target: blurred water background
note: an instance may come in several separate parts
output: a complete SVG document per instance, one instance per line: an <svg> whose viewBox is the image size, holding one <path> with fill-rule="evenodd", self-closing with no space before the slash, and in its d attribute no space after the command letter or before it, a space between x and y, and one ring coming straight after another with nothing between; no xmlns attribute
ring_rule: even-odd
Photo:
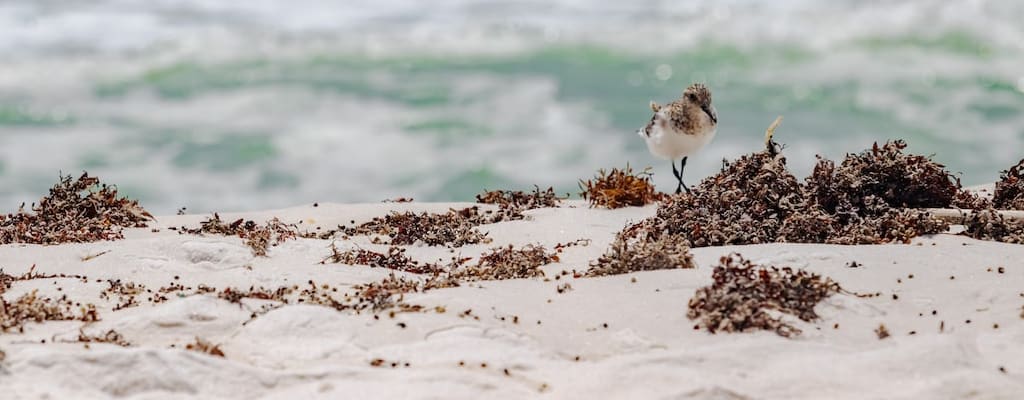
<svg viewBox="0 0 1024 400"><path fill-rule="evenodd" d="M777 134L798 177L808 174L818 154L835 159L879 141L903 137L914 152L932 154L969 184L989 182L1024 155L1024 2L1014 1L640 1L312 0L283 1L127 0L11 0L0 2L0 209L7 212L38 199L62 172L76 175L86 169L162 215L186 205L191 212L264 209L318 202L373 202L402 195L421 201L468 200L483 189L547 187L575 194L577 180L614 166L654 167L655 180L665 191L675 188L668 163L651 157L634 131L649 120L648 101L670 102L693 80L709 84L721 119L716 141L688 163L687 180L691 185L720 168L721 160L759 149L764 128L779 114L786 118Z"/></svg>

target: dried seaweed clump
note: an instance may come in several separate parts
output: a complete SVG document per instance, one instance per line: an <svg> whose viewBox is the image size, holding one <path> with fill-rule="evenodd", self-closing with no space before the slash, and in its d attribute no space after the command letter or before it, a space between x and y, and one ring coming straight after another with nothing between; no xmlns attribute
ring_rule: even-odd
<svg viewBox="0 0 1024 400"><path fill-rule="evenodd" d="M289 303L289 297L298 287L289 287L285 286L279 287L273 290L262 287L251 287L247 290L235 288L227 287L217 293L217 297L232 303L240 304L242 299L270 300L285 303Z"/></svg>
<svg viewBox="0 0 1024 400"><path fill-rule="evenodd" d="M663 234L680 235L690 247L699 247L744 244L769 243L776 241L785 220L791 216L806 209L801 186L795 177L787 170L785 158L768 150L743 156L737 160L725 163L720 173L703 181L691 194L677 195L662 203L654 217L645 221L645 230L651 234L651 238L658 238Z"/></svg>
<svg viewBox="0 0 1024 400"><path fill-rule="evenodd" d="M130 347L132 344L124 338L124 336L112 328L102 335L86 335L83 331L79 330L78 342L83 343L108 343L117 345L123 347Z"/></svg>
<svg viewBox="0 0 1024 400"><path fill-rule="evenodd" d="M261 225L251 220L246 220L241 218L229 223L222 221L220 215L216 213L202 222L198 228L181 227L178 233L199 235L204 234L215 234L229 236L236 236L245 240L247 245L252 249L254 255L264 257L266 256L270 246L276 246L288 240L295 239L299 234L295 225L282 223L278 218L274 218Z"/></svg>
<svg viewBox="0 0 1024 400"><path fill-rule="evenodd" d="M870 149L857 154L848 154L837 169L830 160L820 159L812 174L807 180L807 191L811 199L829 213L841 213L846 210L859 211L869 206L866 202L873 197L881 200L890 207L911 208L948 208L960 190L960 182L941 165L924 156L902 153L907 145L901 140L887 142L880 147L876 142Z"/></svg>
<svg viewBox="0 0 1024 400"><path fill-rule="evenodd" d="M580 180L579 185L581 190L580 195L583 199L588 200L591 207L603 207L612 209L630 206L643 206L657 201L660 197L656 192L651 180L651 174L649 168L638 173L633 171L631 167L627 165L623 170L613 168L610 172L600 169L594 179L585 181Z"/></svg>
<svg viewBox="0 0 1024 400"><path fill-rule="evenodd" d="M93 242L103 240L114 240L123 238L122 229L133 227L145 227L147 221L153 219L152 215L142 208L137 201L118 196L116 187L100 183L99 179L85 173L76 180L69 176L61 176L60 181L50 189L49 195L43 197L37 205L32 205L32 212L26 212L22 207L16 214L0 215L0 244L17 243L46 244L55 244L71 242Z"/></svg>
<svg viewBox="0 0 1024 400"><path fill-rule="evenodd" d="M324 260L336 263L354 265L365 265L376 268L384 268L406 272L415 273L421 273L436 272L439 268L437 265L424 263L414 260L405 255L406 249L394 246L389 247L386 254L362 249L352 249L341 251L332 243L331 248L332 254Z"/></svg>
<svg viewBox="0 0 1024 400"><path fill-rule="evenodd" d="M949 227L948 223L923 210L890 208L886 206L878 206L866 216L862 216L852 213L846 215L846 221L839 226L836 233L827 239L824 243L851 245L862 244L909 243L912 238L923 235L943 233L948 231ZM868 206L867 210L872 210L872 206ZM842 216L836 219L843 220Z"/></svg>
<svg viewBox="0 0 1024 400"><path fill-rule="evenodd" d="M654 240L665 234L681 236L690 247L698 247L779 242L851 244L871 244L908 241L915 236L945 232L949 225L925 211L902 207L936 206L925 196L931 192L949 194L940 201L951 202L959 187L940 166L923 157L902 154L903 142L893 142L858 155L850 155L838 170L830 160L820 160L807 184L803 185L787 170L785 158L773 147L726 163L718 174L703 181L691 194L677 195L662 203L655 216L623 232L632 235L645 234ZM891 194L893 188L908 180L940 176L944 179L937 182L938 188L916 185L911 191L917 195ZM866 166L869 162L886 163L895 169L906 168L908 174L900 175L900 170L877 170L878 165ZM866 181L852 175L864 172ZM877 184L879 180L890 183Z"/></svg>
<svg viewBox="0 0 1024 400"><path fill-rule="evenodd" d="M551 187L543 191L535 186L534 191L530 193L519 191L498 190L481 192L476 197L478 203L499 205L498 212L486 211L486 223L492 223L525 219L524 211L540 208L556 207L562 199L557 196Z"/></svg>
<svg viewBox="0 0 1024 400"><path fill-rule="evenodd" d="M521 210L528 210L542 208L557 207L561 199L555 193L552 186L542 192L536 185L533 191L529 193L521 191L500 190L488 191L476 195L476 199L478 203L487 204L494 204L503 208L507 208Z"/></svg>
<svg viewBox="0 0 1024 400"><path fill-rule="evenodd" d="M421 242L431 246L437 246L444 245L452 247L460 247L467 244L486 243L491 240L484 234L474 228L479 225L495 222L487 212L481 213L479 207L470 207L459 210L450 210L444 214L435 213L393 212L383 217L377 217L370 221L354 228L343 229L346 235L366 235L375 234L389 236L391 245L410 245Z"/></svg>
<svg viewBox="0 0 1024 400"><path fill-rule="evenodd" d="M991 208L993 207L993 203L991 199L984 197L973 191L960 189L949 206L953 208L973 210L977 210Z"/></svg>
<svg viewBox="0 0 1024 400"><path fill-rule="evenodd" d="M221 349L220 345L214 344L203 339L195 336L195 342L186 345L186 349L188 350L223 358L225 355Z"/></svg>
<svg viewBox="0 0 1024 400"><path fill-rule="evenodd" d="M357 311L369 309L373 312L377 312L397 307L400 311L418 311L422 307L404 302L405 294L423 291L423 284L417 280L398 277L392 274L380 281L354 286L356 290L355 303L352 308Z"/></svg>
<svg viewBox="0 0 1024 400"><path fill-rule="evenodd" d="M592 264L586 274L588 276L602 276L623 274L638 271L684 268L695 268L696 266L685 240L680 235L662 235L655 239L630 237L620 233L612 244L608 251Z"/></svg>
<svg viewBox="0 0 1024 400"><path fill-rule="evenodd" d="M545 274L539 267L559 260L555 253L548 253L543 245L526 245L519 249L515 249L512 245L508 246L491 249L489 253L481 254L477 264L453 271L453 277L459 280L470 281L517 279L526 278L541 277Z"/></svg>
<svg viewBox="0 0 1024 400"><path fill-rule="evenodd" d="M838 169L831 160L820 159L806 185L808 203L819 208L833 219L832 232L824 242L839 244L872 244L892 242L908 242L912 237L948 231L949 225L926 212L914 208L983 207L988 202L974 194L961 190L960 183L939 164L924 156L904 154L905 142L898 140L879 146L876 142L870 149L857 154L848 154Z"/></svg>
<svg viewBox="0 0 1024 400"><path fill-rule="evenodd" d="M1000 179L995 185L995 190L993 196L993 202L995 207L1001 209L1007 209L1024 210L1024 158L1019 163L1002 172Z"/></svg>
<svg viewBox="0 0 1024 400"><path fill-rule="evenodd" d="M782 313L792 315L804 321L813 321L819 317L814 310L816 304L830 295L841 291L840 285L830 279L802 270L794 270L790 268L764 267L754 264L735 253L728 256L723 256L713 272L713 285L698 289L689 302L688 318L698 320L710 332L742 332L753 329L771 330L784 337L788 337L802 333L799 329L781 319L777 314Z"/></svg>
<svg viewBox="0 0 1024 400"><path fill-rule="evenodd" d="M133 282L123 282L119 279L115 280L109 278L107 281L109 287L104 289L100 294L100 298L106 300L113 300L116 296L117 300L112 310L115 311L139 305L137 298L141 296L148 291L144 285Z"/></svg>
<svg viewBox="0 0 1024 400"><path fill-rule="evenodd" d="M94 321L99 319L95 308L92 304L82 305L71 302L65 296L55 300L38 295L34 289L32 292L24 294L11 303L0 297L0 331L5 332L13 330L23 333L25 323L32 321L39 323L44 321L67 320ZM78 313L73 312L77 307Z"/></svg>
<svg viewBox="0 0 1024 400"><path fill-rule="evenodd" d="M1007 219L995 209L990 208L985 210L976 210L968 215L964 223L965 230L961 234L975 239L984 240L991 240L1008 243L1019 244L1024 244L1024 221L1013 220Z"/></svg>

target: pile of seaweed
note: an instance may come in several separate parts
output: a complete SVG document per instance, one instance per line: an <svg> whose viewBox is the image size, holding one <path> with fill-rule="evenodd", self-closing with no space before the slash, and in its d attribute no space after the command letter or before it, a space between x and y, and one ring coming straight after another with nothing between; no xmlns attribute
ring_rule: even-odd
<svg viewBox="0 0 1024 400"><path fill-rule="evenodd" d="M619 233L607 251L591 264L585 276L603 276L623 274L638 271L684 268L696 268L689 247L679 235L662 235L654 240L627 233Z"/></svg>
<svg viewBox="0 0 1024 400"><path fill-rule="evenodd" d="M355 227L347 228L342 228L344 233L349 236L360 235L379 235L386 236L390 239L387 243L393 245L410 245L420 242L430 246L440 246L459 247L469 244L486 243L491 240L486 235L475 228L485 223L489 223L493 220L487 212L481 212L480 208L475 206L457 210L452 209L445 213L437 213L393 212L383 217L376 217L370 221Z"/></svg>
<svg viewBox="0 0 1024 400"><path fill-rule="evenodd" d="M1007 243L1024 244L1024 220L1008 218L996 209L1024 210L1024 159L1000 174L1000 180L996 182L991 204L977 208L967 216L963 222L965 229L961 234L977 239L998 241Z"/></svg>
<svg viewBox="0 0 1024 400"><path fill-rule="evenodd" d="M187 344L185 348L188 350L223 358L225 355L220 347L220 345L209 342L197 336L195 338L195 342Z"/></svg>
<svg viewBox="0 0 1024 400"><path fill-rule="evenodd" d="M990 209L976 210L970 213L966 218L963 224L965 229L961 234L975 239L984 240L996 241L1015 244L1024 244L1024 221L1014 220L1007 218L994 209Z"/></svg>
<svg viewBox="0 0 1024 400"><path fill-rule="evenodd" d="M332 262L336 264L365 265L374 268L384 268L399 271L420 274L438 272L441 267L436 264L419 262L405 255L406 249L395 246L390 246L386 254L358 248L341 251L332 242L331 249L331 255L324 259L322 263Z"/></svg>
<svg viewBox="0 0 1024 400"><path fill-rule="evenodd" d="M539 267L559 260L555 253L548 253L544 246L529 244L517 249L511 245L492 249L487 253L481 255L475 265L467 266L454 270L452 274L453 278L462 281L499 280L543 277L544 273Z"/></svg>
<svg viewBox="0 0 1024 400"><path fill-rule="evenodd" d="M536 185L534 191L529 193L521 191L502 190L486 191L475 196L477 202L483 204L493 204L498 205L501 210L509 210L510 214L522 219L522 211L540 208L544 208L557 207L559 203L562 199L556 195L552 186L542 192Z"/></svg>
<svg viewBox="0 0 1024 400"><path fill-rule="evenodd" d="M628 164L624 170L614 168L610 171L599 170L597 175L591 180L584 181L580 179L579 186L582 191L578 194L590 203L590 207L602 207L612 209L630 206L643 206L655 202L662 197L655 189L651 179L652 175L648 169L638 172L633 171Z"/></svg>
<svg viewBox="0 0 1024 400"><path fill-rule="evenodd" d="M769 330L787 338L802 333L799 329L783 320L773 313L789 314L808 322L819 319L813 308L822 300L842 290L838 284L830 279L802 270L794 270L788 267L762 266L756 265L736 253L720 258L720 264L714 268L712 285L698 289L688 304L688 318L699 320L699 325L711 332L742 332L754 329Z"/></svg>
<svg viewBox="0 0 1024 400"><path fill-rule="evenodd" d="M238 219L231 222L224 222L216 212L214 215L201 222L199 228L192 228L184 227L176 228L180 234L191 234L195 235L212 234L228 236L236 236L246 241L246 245L250 247L254 255L266 257L270 246L276 246L288 240L294 239L300 235L295 224L285 224L278 219L274 218L261 225L252 220Z"/></svg>
<svg viewBox="0 0 1024 400"><path fill-rule="evenodd" d="M111 329L106 332L98 335L88 335L80 329L77 342L82 343L105 343L117 345L123 347L129 347L133 344L127 340L122 334L113 329ZM87 344L85 348L89 348Z"/></svg>
<svg viewBox="0 0 1024 400"><path fill-rule="evenodd" d="M486 191L477 195L476 199L478 203L498 205L498 211L489 210L484 211L485 218L478 220L480 224L493 223L528 219L523 211L541 208L557 207L562 199L556 195L552 187L542 191L535 185L534 192L529 192L505 190Z"/></svg>
<svg viewBox="0 0 1024 400"><path fill-rule="evenodd" d="M1024 210L1024 158L1017 164L1002 172L999 180L995 185L995 190L993 196L993 207L1001 209Z"/></svg>
<svg viewBox="0 0 1024 400"><path fill-rule="evenodd" d="M35 322L67 320L77 320L89 322L100 320L95 306L91 304L81 305L68 300L66 296L54 299L38 295L37 291L33 290L10 302L0 296L0 332L17 331L23 333L25 322Z"/></svg>
<svg viewBox="0 0 1024 400"><path fill-rule="evenodd" d="M905 142L895 140L857 154L849 154L837 168L831 161L820 159L811 176L802 185L788 170L785 159L774 142L764 151L743 156L733 162L725 162L719 173L704 180L692 193L673 196L660 205L655 216L628 227L621 233L628 238L644 237L658 241L664 235L679 236L687 246L696 247L783 242L846 244L871 244L908 241L915 236L945 232L948 224L917 207L951 207L955 201L965 202L982 200L961 194L960 183L939 164L926 157L904 154Z"/></svg>
<svg viewBox="0 0 1024 400"><path fill-rule="evenodd" d="M963 190L958 179L928 157L903 153L906 142L896 140L880 146L876 143L862 154L848 154L838 168L829 160L820 159L811 176L807 178L805 189L809 203L829 216L831 220L827 226L831 231L825 242L841 244L865 244L895 242L906 242L918 235L941 233L948 230L948 225L920 208L982 207L985 201ZM798 234L795 241L805 241Z"/></svg>
<svg viewBox="0 0 1024 400"><path fill-rule="evenodd" d="M122 229L133 227L146 227L146 222L154 218L135 201L119 196L116 187L100 183L99 179L84 173L76 180L69 176L61 176L60 181L50 189L49 194L41 199L38 204L31 207L32 212L26 212L23 205L16 214L0 215L0 244L19 243L44 244L57 244L71 242L91 242L105 240L114 240L123 238Z"/></svg>

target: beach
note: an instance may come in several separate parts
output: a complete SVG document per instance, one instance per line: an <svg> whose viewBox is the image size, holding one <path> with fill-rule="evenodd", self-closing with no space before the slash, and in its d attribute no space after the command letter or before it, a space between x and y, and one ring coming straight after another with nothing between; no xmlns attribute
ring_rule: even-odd
<svg viewBox="0 0 1024 400"><path fill-rule="evenodd" d="M639 0L627 4L588 0L272 1L15 0L0 3L0 397L0 399L730 399L1024 399L1024 238L1024 2L746 0L722 2Z"/></svg>
<svg viewBox="0 0 1024 400"><path fill-rule="evenodd" d="M124 240L47 246L16 244L0 245L0 266L5 274L66 275L13 281L2 295L9 303L26 292L95 306L96 321L25 322L23 331L0 334L0 377L6 398L468 398L887 399L946 398L1011 399L1024 391L1024 323L1024 246L943 234L916 237L908 244L850 246L784 243L692 248L696 268L649 271L602 277L584 277L590 263L604 253L623 225L654 215L657 206L599 209L571 199L556 207L525 210L526 219L480 225L491 241L454 248L416 244L403 246L409 259L438 263L456 257L477 257L495 247L540 244L551 250L564 243L556 261L543 266L544 277L473 282L401 295L401 301L415 309L359 310L249 298L233 301L218 295L228 288L315 286L338 297L355 287L395 275L416 278L416 274L325 261L335 248L386 252L389 245L372 243L372 237L296 238L270 247L266 257L255 256L238 236L180 234L178 227L197 226L210 215L159 216L145 228L126 229ZM787 338L770 331L709 332L687 317L687 304L699 288L712 284L711 274L721 257L735 253L762 265L797 267L832 279L844 289L814 307L820 318L812 322L781 316L803 333ZM392 211L440 212L471 206L494 210L496 206L467 203L387 203L310 205L287 209L219 215L225 221L243 218L261 222L274 218L312 232L362 223ZM145 286L132 303L107 291L116 281ZM124 346L98 340L113 329ZM218 350L204 352L185 348L202 342ZM150 300L165 287L167 300Z"/></svg>

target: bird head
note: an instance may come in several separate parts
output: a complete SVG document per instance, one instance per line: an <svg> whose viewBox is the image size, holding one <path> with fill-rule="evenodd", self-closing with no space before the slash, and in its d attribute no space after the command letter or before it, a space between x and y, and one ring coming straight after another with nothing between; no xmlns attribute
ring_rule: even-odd
<svg viewBox="0 0 1024 400"><path fill-rule="evenodd" d="M712 105L712 97L711 92L703 83L695 83L685 89L683 94L683 98L690 103L698 105L711 119L715 123L717 123L717 114Z"/></svg>

